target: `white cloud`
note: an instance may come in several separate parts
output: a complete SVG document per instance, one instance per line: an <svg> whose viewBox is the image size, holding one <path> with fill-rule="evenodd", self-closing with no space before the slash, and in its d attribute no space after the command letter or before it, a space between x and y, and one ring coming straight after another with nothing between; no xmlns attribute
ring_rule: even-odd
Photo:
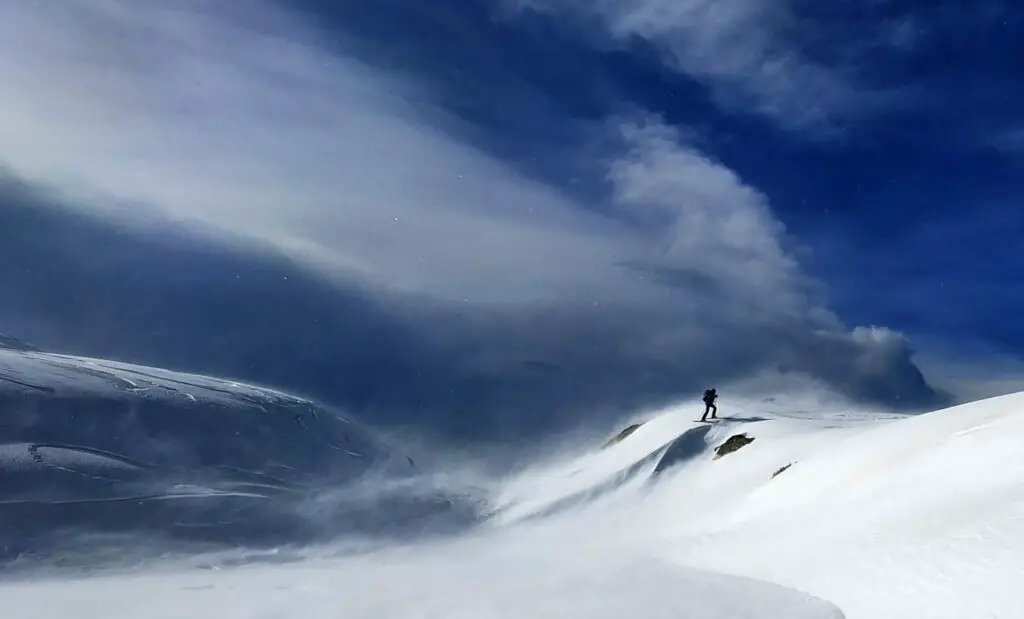
<svg viewBox="0 0 1024 619"><path fill-rule="evenodd" d="M522 9L562 12L582 16L616 42L628 42L634 38L648 41L662 51L668 67L707 85L721 104L765 115L789 129L828 129L837 115L844 115L866 104L867 96L842 69L824 65L805 54L789 36L798 27L785 1L773 2L758 0L511 0Z"/></svg>
<svg viewBox="0 0 1024 619"><path fill-rule="evenodd" d="M414 81L377 72L320 44L308 24L266 2L248 5L244 15L202 0L169 6L152 0L128 3L110 0L71 5L3 0L0 24L0 159L29 180L54 184L104 211L141 204L269 241L318 264L353 273L381 285L459 300L488 301L565 298L605 300L637 285L637 278L614 264L648 258L651 235L589 213L552 188L526 178L442 130L424 92ZM670 233L654 230L656 242L664 242L663 264L700 271L739 287L772 286L780 298L793 288L798 268L777 243L781 228L762 197L725 167L684 145L668 127L651 121L622 128L628 152L610 168L619 206L662 213Z"/></svg>
<svg viewBox="0 0 1024 619"><path fill-rule="evenodd" d="M483 300L588 292L601 283L590 276L595 266L614 262L631 240L598 218L582 214L555 190L527 179L452 138L426 120L431 111L414 83L377 73L318 44L309 28L267 3L248 3L243 14L218 11L219 3L194 1L169 7L161 2L26 3L3 0L0 30L0 160L31 181L53 184L101 209L140 203L262 239L333 268L342 267L380 284L453 298Z"/></svg>
<svg viewBox="0 0 1024 619"><path fill-rule="evenodd" d="M626 122L619 127L627 149L623 157L613 162L610 172L617 204L634 212L642 219L658 221L666 230L661 243L648 259L655 265L669 269L701 274L719 285L731 289L733 297L757 299L759 305L778 309L787 314L802 314L810 310L804 290L806 284L796 260L782 247L786 228L772 214L766 197L742 181L732 170L686 144L680 133L655 118L647 118L637 122Z"/></svg>
<svg viewBox="0 0 1024 619"><path fill-rule="evenodd" d="M859 346L809 294L809 283L785 246L785 230L771 212L767 199L724 165L706 156L657 118L612 122L621 149L610 153L607 174L613 190L602 205L583 204L489 156L448 131L453 120L432 106L427 87L408 76L382 73L339 53L296 16L267 2L248 2L243 13L215 0L188 0L170 6L157 0L98 0L74 4L0 0L0 163L32 183L58 187L64 197L110 217L137 216L151 209L269 243L335 275L355 278L373 288L409 292L467 310L457 328L424 316L424 331L459 342L470 360L495 353L507 369L536 358L575 368L550 395L591 405L584 393L633 402L651 390L648 379L662 379L674 392L681 381L784 363L814 375L826 358L829 376L847 379L849 358ZM699 5L701 17L658 16L650 0L622 27L648 29L680 19L696 32L702 19L726 23L693 54L715 56L721 46L739 45L713 76L752 70L761 90L771 87L759 59L747 57L738 24L759 21L756 5ZM625 6L605 1L604 10Z"/></svg>

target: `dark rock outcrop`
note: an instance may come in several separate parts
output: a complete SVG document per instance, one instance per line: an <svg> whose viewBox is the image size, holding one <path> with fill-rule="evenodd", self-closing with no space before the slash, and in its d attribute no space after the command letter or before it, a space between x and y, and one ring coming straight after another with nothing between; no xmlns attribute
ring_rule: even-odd
<svg viewBox="0 0 1024 619"><path fill-rule="evenodd" d="M715 449L715 459L719 458L735 451L754 441L755 439L744 434L738 434L730 437L722 444Z"/></svg>
<svg viewBox="0 0 1024 619"><path fill-rule="evenodd" d="M637 424L633 424L625 428L614 437L604 444L603 449L622 441L636 431L643 423L639 423Z"/></svg>
<svg viewBox="0 0 1024 619"><path fill-rule="evenodd" d="M791 463L784 466L779 469L774 473L773 472L772 478L776 477L788 469L792 466L792 463Z"/></svg>

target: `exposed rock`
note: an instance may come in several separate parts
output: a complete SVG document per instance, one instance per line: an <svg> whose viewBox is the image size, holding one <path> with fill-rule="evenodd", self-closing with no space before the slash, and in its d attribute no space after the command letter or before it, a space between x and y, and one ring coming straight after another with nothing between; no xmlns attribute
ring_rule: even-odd
<svg viewBox="0 0 1024 619"><path fill-rule="evenodd" d="M780 474L785 471L792 466L792 462L778 469L774 474L773 472L772 478L776 477Z"/></svg>
<svg viewBox="0 0 1024 619"><path fill-rule="evenodd" d="M744 434L738 434L730 437L721 445L715 449L715 459L716 459L733 452L754 441L755 439Z"/></svg>
<svg viewBox="0 0 1024 619"><path fill-rule="evenodd" d="M643 423L637 423L629 426L625 428L618 434L607 442L603 447L606 448L622 441L636 431Z"/></svg>

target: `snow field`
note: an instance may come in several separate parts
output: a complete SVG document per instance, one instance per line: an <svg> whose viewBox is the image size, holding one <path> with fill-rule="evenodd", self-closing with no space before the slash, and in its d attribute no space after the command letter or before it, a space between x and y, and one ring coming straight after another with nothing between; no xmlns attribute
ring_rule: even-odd
<svg viewBox="0 0 1024 619"><path fill-rule="evenodd" d="M102 618L206 616L260 618L547 617L737 619L908 619L1013 618L1024 604L1024 465L1024 393L910 417L840 411L787 414L784 403L740 402L721 408L724 419L707 425L695 421L700 407L680 407L658 413L619 443L568 452L513 476L494 488L494 516L483 527L453 540L427 542L354 556L331 557L328 549L306 548L303 559L277 565L255 564L217 570L184 569L79 579L0 583L0 607L24 619L69 615ZM717 459L713 449L741 432L755 441Z"/></svg>

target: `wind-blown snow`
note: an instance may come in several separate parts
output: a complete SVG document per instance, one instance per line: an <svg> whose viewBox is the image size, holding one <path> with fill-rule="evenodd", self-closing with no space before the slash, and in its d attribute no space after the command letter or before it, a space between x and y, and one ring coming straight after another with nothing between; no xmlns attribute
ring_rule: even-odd
<svg viewBox="0 0 1024 619"><path fill-rule="evenodd" d="M367 428L309 400L270 389L225 380L117 362L41 352L12 341L0 342L0 560L17 562L42 555L68 561L82 543L95 548L97 535L158 534L179 543L270 545L331 538L340 533L397 533L405 527L418 534L434 516L458 513L439 489L409 486L420 474L412 459L394 451ZM123 545L137 549L140 544L129 539Z"/></svg>
<svg viewBox="0 0 1024 619"><path fill-rule="evenodd" d="M764 404L750 403L728 406L731 414L746 421L723 420L709 425L686 422L695 409L668 413L651 423L705 436L703 449L690 449L676 465L662 471L642 493L632 489L629 497L611 494L575 513L562 513L542 526L558 531L559 547L585 546L595 533L635 552L643 550L653 557L667 557L681 565L765 580L810 593L836 604L850 618L1020 617L1024 594L1015 583L1024 572L1024 460L1019 457L1024 431L1024 393L910 417L875 415L802 415L792 419L764 412ZM636 430L636 444L631 446L632 436L607 451L603 464L608 466L628 450L637 455L650 449L649 439ZM756 439L740 450L715 460L709 448L740 432ZM563 480L572 493L573 476Z"/></svg>
<svg viewBox="0 0 1024 619"><path fill-rule="evenodd" d="M1024 594L1018 584L1024 568L1024 392L916 416L876 414L855 409L799 412L783 396L774 401L722 399L720 422L696 423L701 407L691 404L659 412L619 442L569 450L492 483L488 516L460 532L352 555L342 554L340 541L263 555L211 554L128 573L76 579L56 574L0 583L0 608L23 619L54 616L151 617L207 616L230 617L594 617L780 618L921 619L1021 616ZM131 464L96 453L37 445L38 456L57 468L70 461L113 478L131 471ZM714 449L738 433L754 440L718 458ZM8 471L26 462L9 455ZM28 448L11 442L5 454ZM21 351L16 354L35 358L44 353Z"/></svg>
<svg viewBox="0 0 1024 619"><path fill-rule="evenodd" d="M698 572L647 558L600 556L590 563L585 555L540 553L535 547L521 553L493 546L483 552L479 547L335 562L313 561L285 568L247 567L227 572L132 576L65 582L37 582L5 587L0 594L5 609L17 609L20 619L44 619L55 616L172 618L202 616L223 618L390 619L413 617L513 619L616 618L638 616L654 619L759 619L769 617L792 619L835 619L842 616L833 605L775 585Z"/></svg>

